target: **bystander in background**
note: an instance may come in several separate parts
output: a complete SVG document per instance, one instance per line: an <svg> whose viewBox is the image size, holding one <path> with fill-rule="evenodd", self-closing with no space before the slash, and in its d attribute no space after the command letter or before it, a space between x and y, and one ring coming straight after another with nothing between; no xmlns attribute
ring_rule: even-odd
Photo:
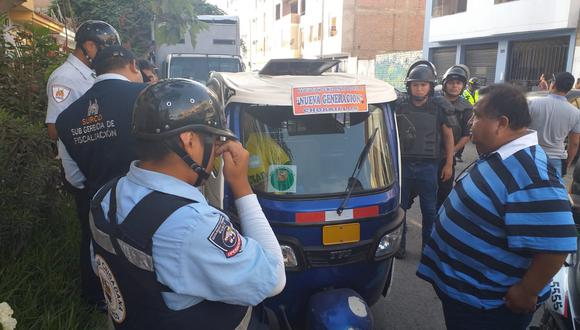
<svg viewBox="0 0 580 330"><path fill-rule="evenodd" d="M568 102L565 95L570 91L574 83L574 77L569 72L563 72L556 75L554 80L550 83L550 94L545 97L538 98L530 101L529 108L532 121L530 127L537 131L539 143L545 151L549 161L556 170L560 176L564 176L576 155L580 141L580 111ZM567 136L568 142L567 147L564 143Z"/></svg>

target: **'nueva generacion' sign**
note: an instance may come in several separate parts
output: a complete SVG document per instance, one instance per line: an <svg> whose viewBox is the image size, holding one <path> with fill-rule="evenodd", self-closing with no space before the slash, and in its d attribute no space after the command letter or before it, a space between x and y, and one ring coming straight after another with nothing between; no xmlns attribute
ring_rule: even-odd
<svg viewBox="0 0 580 330"><path fill-rule="evenodd" d="M365 85L345 85L343 86L325 86L303 87L296 87L292 89L293 111L294 115L302 115L332 113L357 112L368 112L368 106Z"/></svg>

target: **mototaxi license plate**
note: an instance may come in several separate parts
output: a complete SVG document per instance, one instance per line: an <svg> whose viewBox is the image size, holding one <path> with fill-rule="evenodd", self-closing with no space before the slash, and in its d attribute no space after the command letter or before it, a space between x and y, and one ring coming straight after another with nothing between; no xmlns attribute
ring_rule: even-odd
<svg viewBox="0 0 580 330"><path fill-rule="evenodd" d="M322 231L323 231L322 236L323 245L332 245L350 243L356 242L360 241L360 223L349 223L347 224L342 224L323 226Z"/></svg>

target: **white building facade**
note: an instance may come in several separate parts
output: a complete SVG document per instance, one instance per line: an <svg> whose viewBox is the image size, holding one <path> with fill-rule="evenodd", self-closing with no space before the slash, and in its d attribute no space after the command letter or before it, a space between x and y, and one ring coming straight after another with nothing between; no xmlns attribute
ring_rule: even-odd
<svg viewBox="0 0 580 330"><path fill-rule="evenodd" d="M473 76L481 77L486 83L510 82L528 90L537 84L538 77L543 73L551 76L553 72L568 71L580 77L580 51L576 45L579 20L580 0L426 0L425 24L423 52L436 66L440 75L450 66L457 63L463 63L469 66Z"/></svg>
<svg viewBox="0 0 580 330"><path fill-rule="evenodd" d="M244 58L252 70L260 69L269 59L278 58L312 58L346 56L342 52L342 16L343 0L227 0L224 8L228 14L240 16L240 31L245 50Z"/></svg>
<svg viewBox="0 0 580 330"><path fill-rule="evenodd" d="M359 60L373 60L377 54L396 51L419 50L422 46L423 11L425 6L425 0L388 1L384 0L222 0L221 3L228 14L240 16L240 32L245 48L244 58L251 70L258 70L271 58L327 58L342 59L341 70L346 71L346 67Z"/></svg>

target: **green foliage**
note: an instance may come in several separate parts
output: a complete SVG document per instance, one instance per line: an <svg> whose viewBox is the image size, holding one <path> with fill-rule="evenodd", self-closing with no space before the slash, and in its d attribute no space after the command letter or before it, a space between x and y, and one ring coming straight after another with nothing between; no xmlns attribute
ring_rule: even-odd
<svg viewBox="0 0 580 330"><path fill-rule="evenodd" d="M54 200L60 193L58 189L59 176L58 165L54 157L51 145L44 123L47 100L45 89L48 73L63 60L54 41L46 30L30 27L25 29L13 29L9 31L13 41L8 41L4 35L0 35L0 111L0 260L14 258L25 245L32 230L48 218L55 204Z"/></svg>
<svg viewBox="0 0 580 330"><path fill-rule="evenodd" d="M158 43L175 44L179 42L186 30L189 30L192 44L195 45L195 38L196 34L200 29L198 25L202 23L197 20L192 0L161 0L153 4L153 8L155 16L155 30Z"/></svg>
<svg viewBox="0 0 580 330"><path fill-rule="evenodd" d="M226 15L226 13L221 9L215 5L207 3L208 2L202 1L195 1L193 2L194 10L199 15Z"/></svg>
<svg viewBox="0 0 580 330"><path fill-rule="evenodd" d="M7 40L4 34L0 34L0 83L0 106L15 115L26 118L32 122L41 122L45 119L47 97L45 89L46 83L49 73L63 61L63 54L59 52L58 46L54 41L47 29L29 26L22 28L13 28L8 31L14 41Z"/></svg>
<svg viewBox="0 0 580 330"><path fill-rule="evenodd" d="M53 7L57 6L66 17L73 18L78 23L91 19L103 20L114 26L118 31L124 44L130 47L138 57L145 57L150 50L153 25L157 44L175 44L179 42L185 31L189 30L192 44L195 45L197 33L205 28L205 24L197 20L196 16L205 14L218 15L226 14L215 5L206 3L205 0L125 0L121 1L115 0L54 0Z"/></svg>
<svg viewBox="0 0 580 330"><path fill-rule="evenodd" d="M15 311L13 317L18 320L17 329L53 329L57 330L68 329L106 329L106 318L105 314L88 309L80 297L80 286L78 265L79 239L80 233L74 210L74 203L71 199L60 196L57 204L62 206L53 218L34 230L17 261L8 262L4 259L0 260L0 301L7 301Z"/></svg>
<svg viewBox="0 0 580 330"><path fill-rule="evenodd" d="M17 117L10 112L0 108L0 259L15 257L25 245L32 230L37 226L42 226L56 205L54 200L61 194L57 189L60 181L58 164L52 155L51 143L44 125L37 121L33 122L24 117Z"/></svg>
<svg viewBox="0 0 580 330"><path fill-rule="evenodd" d="M45 85L49 74L65 59L47 30L26 26L8 31L8 36L0 33L0 292L0 301L7 301L15 311L14 316L18 321L18 329L87 329L105 328L105 316L87 309L80 299L78 260L79 244L78 222L76 218L74 205L62 190L59 169L59 161L54 158L53 148L44 124L47 101ZM7 24L5 15L0 15L0 25L4 30Z"/></svg>
<svg viewBox="0 0 580 330"><path fill-rule="evenodd" d="M151 22L153 18L152 6L153 0L125 0L121 1L115 0L58 0L53 2L53 6L57 6L66 17L73 18L79 24L87 20L103 20L114 26L120 34L121 40L125 45L132 49L137 56L142 56L148 52L151 41Z"/></svg>

